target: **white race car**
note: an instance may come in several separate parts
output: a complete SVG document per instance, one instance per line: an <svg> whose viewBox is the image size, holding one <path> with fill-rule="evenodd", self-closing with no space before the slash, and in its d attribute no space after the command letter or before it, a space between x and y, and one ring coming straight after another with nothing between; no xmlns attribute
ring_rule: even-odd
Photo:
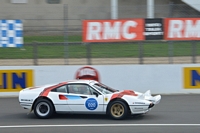
<svg viewBox="0 0 200 133"><path fill-rule="evenodd" d="M161 95L151 96L150 90L144 93L141 93L130 90L125 90L121 91L115 90L99 82L92 80L75 80L73 81L62 82L56 84L46 85L38 87L32 87L21 90L19 94L19 100L20 104L23 108L28 109L31 111L33 110L35 115L39 118L49 118L55 113L77 113L84 114L82 113L93 114L106 114L110 116L114 119L123 119L132 114L144 114L149 111L154 105L159 103L161 99Z"/></svg>

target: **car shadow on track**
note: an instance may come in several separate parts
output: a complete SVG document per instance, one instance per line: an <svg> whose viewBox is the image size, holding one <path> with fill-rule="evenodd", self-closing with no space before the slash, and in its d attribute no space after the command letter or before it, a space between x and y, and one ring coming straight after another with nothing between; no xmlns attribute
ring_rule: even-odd
<svg viewBox="0 0 200 133"><path fill-rule="evenodd" d="M49 119L73 119L77 120L75 119L94 120L92 119L99 120L111 120L113 119L108 116L109 115L98 114L56 114L51 118ZM141 120L147 116L144 115L131 115L133 116L129 116L124 120ZM28 115L28 118L31 119L39 119L32 113Z"/></svg>

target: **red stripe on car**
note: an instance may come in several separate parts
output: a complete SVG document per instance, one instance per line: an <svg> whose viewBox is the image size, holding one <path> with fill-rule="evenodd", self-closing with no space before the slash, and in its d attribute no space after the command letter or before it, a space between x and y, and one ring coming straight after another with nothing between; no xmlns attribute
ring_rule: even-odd
<svg viewBox="0 0 200 133"><path fill-rule="evenodd" d="M113 94L111 98L111 100L116 98L120 98L124 96L125 95L137 96L139 95L135 94L135 92L131 90L125 90L119 93Z"/></svg>
<svg viewBox="0 0 200 133"><path fill-rule="evenodd" d="M63 95L59 95L59 99L62 100L68 100L68 98L67 97Z"/></svg>
<svg viewBox="0 0 200 133"><path fill-rule="evenodd" d="M60 83L56 85L46 88L40 93L40 96L45 96L46 97L49 93L49 92L55 88L59 87L63 85L67 84L67 82L62 82L64 83Z"/></svg>

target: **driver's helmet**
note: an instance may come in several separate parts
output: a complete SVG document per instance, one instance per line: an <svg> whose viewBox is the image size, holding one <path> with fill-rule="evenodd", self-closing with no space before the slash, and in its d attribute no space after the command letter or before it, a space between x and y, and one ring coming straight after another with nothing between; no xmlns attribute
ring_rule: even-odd
<svg viewBox="0 0 200 133"><path fill-rule="evenodd" d="M81 86L80 89L81 93L84 94L90 94L90 92L88 88L86 87L88 86Z"/></svg>
<svg viewBox="0 0 200 133"><path fill-rule="evenodd" d="M68 90L69 88L69 93L75 93L75 91L72 85L69 85Z"/></svg>

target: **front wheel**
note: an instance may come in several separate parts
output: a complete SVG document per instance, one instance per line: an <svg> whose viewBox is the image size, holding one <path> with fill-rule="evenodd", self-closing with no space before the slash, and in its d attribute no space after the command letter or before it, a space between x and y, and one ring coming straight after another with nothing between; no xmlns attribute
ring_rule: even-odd
<svg viewBox="0 0 200 133"><path fill-rule="evenodd" d="M120 101L115 101L111 103L108 108L108 114L109 114L111 118L119 120L119 119L123 119L127 117L128 113L128 108L126 104L124 102Z"/></svg>
<svg viewBox="0 0 200 133"><path fill-rule="evenodd" d="M39 118L44 118L42 119L50 118L54 113L54 108L52 104L49 100L45 99L40 99L36 101L34 108L34 114Z"/></svg>

